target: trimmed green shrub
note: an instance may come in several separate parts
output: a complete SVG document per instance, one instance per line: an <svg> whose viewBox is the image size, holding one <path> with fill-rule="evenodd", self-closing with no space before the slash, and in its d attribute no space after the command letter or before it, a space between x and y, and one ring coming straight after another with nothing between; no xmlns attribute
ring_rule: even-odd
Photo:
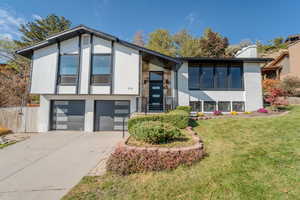
<svg viewBox="0 0 300 200"><path fill-rule="evenodd" d="M128 129L130 133L130 131L132 126L138 123L140 123L146 121L157 121L166 122L171 124L176 127L181 129L186 128L189 124L189 114L186 112L182 110L173 110L168 113L164 114L160 114L150 115L140 116L134 117L129 119L128 124Z"/></svg>
<svg viewBox="0 0 300 200"><path fill-rule="evenodd" d="M131 127L130 134L133 137L137 140L143 141L145 142L154 144L165 143L177 137L181 136L181 133L179 129L171 124L158 121L143 121L145 122L138 123Z"/></svg>
<svg viewBox="0 0 300 200"><path fill-rule="evenodd" d="M178 106L177 105L176 110L183 110L189 113L190 113L192 109L191 106Z"/></svg>

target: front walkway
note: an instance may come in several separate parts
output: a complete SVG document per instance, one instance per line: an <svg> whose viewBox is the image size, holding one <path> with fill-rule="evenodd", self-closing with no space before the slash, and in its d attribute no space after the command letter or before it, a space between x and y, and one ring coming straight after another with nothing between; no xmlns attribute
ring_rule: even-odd
<svg viewBox="0 0 300 200"><path fill-rule="evenodd" d="M58 200L65 194L75 185L79 182L82 177L88 174L90 170L94 168L104 158L108 156L118 142L122 137L122 133L118 132L103 133L59 132L50 132L32 136L31 138L0 150L0 200L42 200Z"/></svg>

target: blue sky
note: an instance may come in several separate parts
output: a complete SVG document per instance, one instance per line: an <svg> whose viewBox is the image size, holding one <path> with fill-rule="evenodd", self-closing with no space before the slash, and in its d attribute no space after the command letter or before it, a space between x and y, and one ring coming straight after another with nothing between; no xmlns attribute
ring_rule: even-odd
<svg viewBox="0 0 300 200"><path fill-rule="evenodd" d="M84 24L91 27L117 36L127 41L131 41L135 32L141 30L146 34L158 28L168 29L171 33L175 33L181 29L185 28L189 30L195 35L201 35L203 31L206 27L210 27L214 30L229 38L230 44L235 44L244 39L257 40L265 42L275 37L281 36L286 37L287 35L300 33L300 1L296 0L184 0L111 0L0 0L0 37L5 37L17 39L19 35L17 28L19 24L33 20L35 18L44 17L51 13L64 16L72 21L73 26Z"/></svg>

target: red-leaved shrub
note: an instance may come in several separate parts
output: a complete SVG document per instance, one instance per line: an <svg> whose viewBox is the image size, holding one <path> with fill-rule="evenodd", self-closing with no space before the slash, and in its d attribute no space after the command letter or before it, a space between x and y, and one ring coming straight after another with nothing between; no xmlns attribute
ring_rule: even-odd
<svg viewBox="0 0 300 200"><path fill-rule="evenodd" d="M123 175L139 172L151 171L168 170L173 169L177 167L182 164L190 165L194 162L201 159L204 155L204 151L200 145L199 148L187 148L184 150L171 151L167 150L159 150L155 149L145 148L144 149L125 146L120 146L116 148L115 153L112 153L107 162L106 169L113 172Z"/></svg>

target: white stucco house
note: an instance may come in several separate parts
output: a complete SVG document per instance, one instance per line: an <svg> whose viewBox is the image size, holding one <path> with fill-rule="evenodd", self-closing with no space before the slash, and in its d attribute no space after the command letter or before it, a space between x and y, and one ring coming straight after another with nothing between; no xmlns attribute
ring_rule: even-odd
<svg viewBox="0 0 300 200"><path fill-rule="evenodd" d="M54 35L39 43L17 51L17 53L32 60L30 94L40 94L40 102L38 122L40 132L52 130L80 130L88 132L99 131L122 130L124 121L133 113L140 112L156 112L174 108L178 105L191 105L193 110L199 112L211 112L218 110L225 112L236 111L240 112L256 110L262 107L261 69L260 64L271 60L266 58L257 58L256 47L252 46L244 49L234 58L178 58L167 56L122 40L114 36L81 25Z"/></svg>

